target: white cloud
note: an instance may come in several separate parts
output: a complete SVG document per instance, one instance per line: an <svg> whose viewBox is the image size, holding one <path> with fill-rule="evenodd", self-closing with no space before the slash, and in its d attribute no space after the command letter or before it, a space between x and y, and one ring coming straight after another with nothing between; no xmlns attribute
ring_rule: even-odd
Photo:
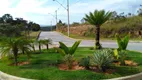
<svg viewBox="0 0 142 80"><path fill-rule="evenodd" d="M49 3L50 0L0 0L0 11L1 9L0 16L1 16L6 13L10 13L11 14L15 17L23 17L25 19L30 20L36 22L40 24L50 24L50 21L55 18L47 14L50 13L55 14L55 10L59 7L53 3ZM78 21L80 21L84 16L84 14L89 13L87 12L94 11L96 9L117 10L115 11L124 12L134 12L138 7L142 1L142 0L86 0L88 1L83 0L75 4L71 4L70 7L70 18L71 22ZM64 21L62 22L67 22L67 13L65 9L61 8L58 12L58 18L62 20ZM43 6L43 4L47 4L45 3L51 4L49 5ZM12 5L15 5L13 8ZM54 22L55 24L55 19ZM57 0L59 1L61 0ZM75 0L77 1L79 0ZM137 4L138 6L136 6Z"/></svg>

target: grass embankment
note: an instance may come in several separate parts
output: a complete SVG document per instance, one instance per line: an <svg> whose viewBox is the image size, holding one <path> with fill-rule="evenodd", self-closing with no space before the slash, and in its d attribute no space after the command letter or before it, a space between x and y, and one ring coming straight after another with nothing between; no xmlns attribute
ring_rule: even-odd
<svg viewBox="0 0 142 80"><path fill-rule="evenodd" d="M142 72L142 60L141 62L142 57L142 53L130 51L128 51L128 54L131 59L135 61L140 65L136 67L124 66L111 66L116 70L115 72L111 74L97 73L92 71L86 70L69 71L65 71L59 70L57 66L63 58L59 53L56 53L53 49L47 50L49 51L44 50L42 54L38 54L32 53L32 58L30 60L30 64L28 64L21 66L16 66L18 67L8 65L6 62L0 61L0 70L6 73L17 76L27 78L42 80L96 80L112 78L124 76L135 74L141 72ZM93 56L94 50L90 50L90 48L78 48L74 56L75 58L75 59L79 60L84 57L89 56ZM27 57L22 55L20 57L19 55L18 61L28 61Z"/></svg>
<svg viewBox="0 0 142 80"><path fill-rule="evenodd" d="M102 39L103 40L114 40L115 38L116 33L117 33L121 36L124 36L130 34L131 40L142 40L142 16L132 16L134 17L129 17L123 20L109 21L102 25L101 28L100 36ZM95 26L91 25L90 25L86 23L87 24L80 24L73 26L71 24L70 31L70 36L74 38L89 39L93 39L95 37L95 33L96 31ZM61 27L60 30L62 32L65 34L67 34L63 32L67 32L66 26L65 28Z"/></svg>
<svg viewBox="0 0 142 80"><path fill-rule="evenodd" d="M37 39L38 38L41 31L33 31L31 32L30 33L30 38L33 39Z"/></svg>

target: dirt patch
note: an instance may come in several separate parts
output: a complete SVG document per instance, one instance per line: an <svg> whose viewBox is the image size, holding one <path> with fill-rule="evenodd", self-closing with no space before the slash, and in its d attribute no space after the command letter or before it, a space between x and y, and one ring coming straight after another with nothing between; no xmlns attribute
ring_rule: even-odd
<svg viewBox="0 0 142 80"><path fill-rule="evenodd" d="M24 61L26 62L18 62L18 66L21 66L26 65L31 63L28 61ZM11 66L15 66L15 63L11 64L9 65Z"/></svg>
<svg viewBox="0 0 142 80"><path fill-rule="evenodd" d="M69 69L68 65L64 63L58 65L59 69L62 70L84 70L86 68L79 66L78 62L73 62L72 69Z"/></svg>
<svg viewBox="0 0 142 80"><path fill-rule="evenodd" d="M67 65L64 63L58 65L59 69L62 70L68 70L72 71L77 70L85 70L85 67L79 66L78 62L74 62L72 66L72 69L69 69ZM91 68L86 70L90 70L90 71L99 73L110 74L114 73L116 71L113 69L107 69L105 70L107 71L103 72L98 69L98 67L94 66L93 67L89 67Z"/></svg>
<svg viewBox="0 0 142 80"><path fill-rule="evenodd" d="M138 63L135 62L130 60L125 60L125 64L129 66L138 66Z"/></svg>
<svg viewBox="0 0 142 80"><path fill-rule="evenodd" d="M138 63L135 62L130 60L125 60L125 65L128 66L138 66ZM120 66L121 64L121 62L117 61L119 62L116 62L112 63L116 66Z"/></svg>

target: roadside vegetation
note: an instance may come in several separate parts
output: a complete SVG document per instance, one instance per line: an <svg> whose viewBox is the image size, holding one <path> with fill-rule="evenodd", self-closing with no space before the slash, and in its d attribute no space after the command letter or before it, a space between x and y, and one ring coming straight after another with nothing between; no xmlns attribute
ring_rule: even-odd
<svg viewBox="0 0 142 80"><path fill-rule="evenodd" d="M123 13L117 13L116 11L112 12L112 14L111 18L100 27L100 35L101 39L107 39L105 40L115 39L115 37L116 33L120 35L120 37L121 37L125 36L129 34L130 35L130 39L135 40L141 40L142 38L142 17L141 12L142 14L142 10L141 8L139 9L137 14L127 13L121 12ZM95 25L91 25L83 19L82 18L81 23L75 22L70 25L71 26L70 29L71 37L75 38L88 39L94 39L92 38L96 37L96 27L93 26ZM61 33L66 34L67 30L67 29L66 25L62 25L61 24L61 23L58 23L59 28L58 28L60 32L63 32ZM64 23L62 21L62 23L62 24Z"/></svg>

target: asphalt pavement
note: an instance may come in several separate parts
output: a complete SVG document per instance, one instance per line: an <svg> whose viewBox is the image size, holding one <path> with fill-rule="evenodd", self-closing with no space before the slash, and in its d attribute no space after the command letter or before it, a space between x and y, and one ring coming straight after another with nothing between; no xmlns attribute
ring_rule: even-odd
<svg viewBox="0 0 142 80"><path fill-rule="evenodd" d="M52 39L54 45L59 45L58 41L59 42L60 41L64 43L68 46L72 46L74 42L78 40L79 39L76 39L70 38L58 32L54 32L56 31L52 32L41 32L40 37L39 35L39 39L50 39L48 38ZM134 51L138 51L142 52L142 42L136 42L134 41L132 42L133 41L129 42L127 49L130 50ZM103 47L112 48L117 48L118 47L116 41L102 41L99 43L101 43ZM82 40L81 44L78 46L83 47L93 47L95 43L95 40Z"/></svg>

